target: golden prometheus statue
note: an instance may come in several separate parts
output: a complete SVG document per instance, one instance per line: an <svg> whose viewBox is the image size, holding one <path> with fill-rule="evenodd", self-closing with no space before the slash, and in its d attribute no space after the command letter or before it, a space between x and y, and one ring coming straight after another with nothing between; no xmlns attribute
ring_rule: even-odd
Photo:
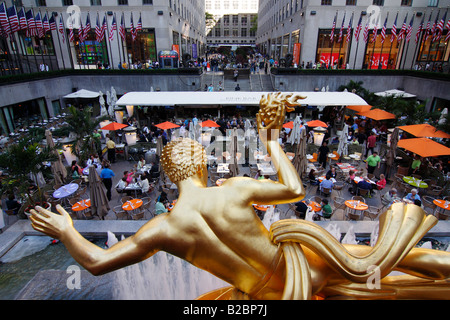
<svg viewBox="0 0 450 320"><path fill-rule="evenodd" d="M276 221L268 231L255 213L252 204L276 204L296 202L304 198L305 191L299 175L279 145L277 131L281 129L287 111L291 111L302 97L289 94L274 93L262 97L257 122L259 137L270 155L278 176L278 181L253 179L248 177L233 177L227 180L219 187L207 187L208 176L205 150L198 142L185 138L174 140L165 146L161 159L161 164L165 172L178 187L179 197L171 212L159 215L150 220L133 235L106 249L101 248L88 241L77 232L69 215L60 205L56 207L60 215L37 206L32 212L31 220L33 228L62 241L75 260L94 275L100 275L144 260L161 250L181 258L231 284L231 287L223 288L202 295L199 299L313 299L317 298L402 299L450 299L450 253L436 250L415 248L416 243L438 222L434 216L427 216L421 208L415 205L393 204L379 219L379 237L374 247L359 245L342 245L328 232L314 223L296 219ZM388 276L393 269L406 274L398 276ZM376 286L370 284L373 279L379 280Z"/></svg>

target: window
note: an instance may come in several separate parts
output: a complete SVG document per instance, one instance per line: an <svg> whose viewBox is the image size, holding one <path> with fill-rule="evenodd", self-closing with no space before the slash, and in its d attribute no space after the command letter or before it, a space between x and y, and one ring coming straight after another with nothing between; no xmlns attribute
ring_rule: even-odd
<svg viewBox="0 0 450 320"><path fill-rule="evenodd" d="M101 0L90 0L91 4L91 6L101 6L102 4Z"/></svg>
<svg viewBox="0 0 450 320"><path fill-rule="evenodd" d="M228 26L230 22L229 15L224 15L223 18L223 24L226 26Z"/></svg>
<svg viewBox="0 0 450 320"><path fill-rule="evenodd" d="M69 6L73 5L73 0L62 0L62 5L65 6Z"/></svg>
<svg viewBox="0 0 450 320"><path fill-rule="evenodd" d="M241 28L241 37L246 37L247 35L247 29L245 28Z"/></svg>
<svg viewBox="0 0 450 320"><path fill-rule="evenodd" d="M384 6L384 0L373 0L373 5Z"/></svg>
<svg viewBox="0 0 450 320"><path fill-rule="evenodd" d="M402 0L401 2L401 6L412 6L412 0Z"/></svg>
<svg viewBox="0 0 450 320"><path fill-rule="evenodd" d="M153 0L143 0L142 3L144 5L153 5Z"/></svg>
<svg viewBox="0 0 450 320"><path fill-rule="evenodd" d="M238 24L238 19L239 21L238 17L239 19L238 15L234 15L232 16L232 20L233 26L239 25Z"/></svg>
<svg viewBox="0 0 450 320"><path fill-rule="evenodd" d="M238 29L237 28L233 28L232 33L233 37L238 37L239 33L238 35Z"/></svg>
<svg viewBox="0 0 450 320"><path fill-rule="evenodd" d="M228 37L230 35L229 30L227 27L225 30L224 28L224 37Z"/></svg>
<svg viewBox="0 0 450 320"><path fill-rule="evenodd" d="M439 0L429 0L428 2L428 6L431 7L437 7L439 3Z"/></svg>
<svg viewBox="0 0 450 320"><path fill-rule="evenodd" d="M118 0L118 5L128 5L128 0Z"/></svg>
<svg viewBox="0 0 450 320"><path fill-rule="evenodd" d="M321 0L321 5L332 5L332 0Z"/></svg>
<svg viewBox="0 0 450 320"><path fill-rule="evenodd" d="M242 16L241 19L241 26L246 26L247 24L247 16Z"/></svg>
<svg viewBox="0 0 450 320"><path fill-rule="evenodd" d="M36 6L40 7L42 6L46 6L46 0L36 0Z"/></svg>
<svg viewBox="0 0 450 320"><path fill-rule="evenodd" d="M356 6L356 2L358 1L355 0L346 0L346 5L349 6Z"/></svg>

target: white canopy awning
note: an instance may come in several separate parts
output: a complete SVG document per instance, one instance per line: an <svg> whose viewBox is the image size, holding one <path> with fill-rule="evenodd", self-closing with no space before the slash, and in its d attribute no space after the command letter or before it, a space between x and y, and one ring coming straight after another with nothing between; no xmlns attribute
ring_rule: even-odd
<svg viewBox="0 0 450 320"><path fill-rule="evenodd" d="M88 90L82 89L75 92L64 96L63 98L98 98L99 96L99 92L90 91Z"/></svg>
<svg viewBox="0 0 450 320"><path fill-rule="evenodd" d="M374 93L376 94L374 95L381 96L390 96L406 98L412 98L417 96L412 94L411 94L404 91L395 89L390 89L392 90L388 90L381 92Z"/></svg>
<svg viewBox="0 0 450 320"><path fill-rule="evenodd" d="M166 106L211 105L211 106L218 105L259 105L262 96L271 92L259 92L233 91L229 92L225 91L219 92L190 92L192 91L160 92L130 92L123 95L116 103L116 105L123 106L129 105L150 106ZM285 92L306 96L306 99L300 100L301 105L318 106L337 106L360 105L367 105L367 102L356 94L348 92Z"/></svg>

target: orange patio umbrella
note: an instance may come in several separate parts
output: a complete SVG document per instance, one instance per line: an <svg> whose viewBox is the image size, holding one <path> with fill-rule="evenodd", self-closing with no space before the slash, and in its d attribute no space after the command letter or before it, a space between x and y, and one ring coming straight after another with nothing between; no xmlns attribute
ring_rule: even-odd
<svg viewBox="0 0 450 320"><path fill-rule="evenodd" d="M446 138L450 138L450 134L444 132L436 129L435 127L428 124L418 124L414 125L410 125L402 126L397 127L402 130L406 131L413 135L417 137L425 137Z"/></svg>
<svg viewBox="0 0 450 320"><path fill-rule="evenodd" d="M202 127L211 127L209 128L216 127L220 127L220 125L218 125L215 121L209 120L205 120L207 121L202 121L201 124Z"/></svg>
<svg viewBox="0 0 450 320"><path fill-rule="evenodd" d="M293 129L294 123L294 121L290 121L286 123L284 125L283 123L283 128Z"/></svg>
<svg viewBox="0 0 450 320"><path fill-rule="evenodd" d="M380 109L371 109L371 110L363 112L359 112L358 115L364 116L375 120L380 120L395 119L396 117L395 115L384 110Z"/></svg>
<svg viewBox="0 0 450 320"><path fill-rule="evenodd" d="M313 120L306 123L308 124L305 124L309 127L328 127L328 126L325 122L318 120Z"/></svg>
<svg viewBox="0 0 450 320"><path fill-rule="evenodd" d="M397 147L399 147L410 151L423 157L433 157L437 156L450 155L450 148L443 145L430 139L424 138L414 138L410 139L402 139L398 141Z"/></svg>
<svg viewBox="0 0 450 320"><path fill-rule="evenodd" d="M370 105L351 105L353 106L348 106L345 108L359 112L364 112L368 111L373 107Z"/></svg>
<svg viewBox="0 0 450 320"><path fill-rule="evenodd" d="M157 127L164 130L176 128L180 127L180 126L170 122L166 121L165 122L155 125Z"/></svg>
<svg viewBox="0 0 450 320"><path fill-rule="evenodd" d="M112 131L119 130L123 128L128 127L128 125L122 124L116 122L112 122L101 128L99 129L103 130Z"/></svg>

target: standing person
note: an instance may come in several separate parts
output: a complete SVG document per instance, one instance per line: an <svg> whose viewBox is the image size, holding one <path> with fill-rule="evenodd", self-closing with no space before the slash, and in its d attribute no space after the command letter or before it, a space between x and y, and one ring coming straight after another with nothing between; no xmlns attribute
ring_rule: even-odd
<svg viewBox="0 0 450 320"><path fill-rule="evenodd" d="M326 166L328 154L330 151L328 147L327 148L327 143L325 140L322 144L322 145L318 150L319 152L318 159L319 165L320 163L325 170L326 168Z"/></svg>
<svg viewBox="0 0 450 320"><path fill-rule="evenodd" d="M115 163L115 155L116 151L115 147L116 147L115 143L111 138L107 139L106 143L108 155L108 159L111 163Z"/></svg>
<svg viewBox="0 0 450 320"><path fill-rule="evenodd" d="M371 150L372 154L374 154L374 149L376 145L376 134L373 132L372 131L370 135L367 139L367 147L365 157L367 158L369 150Z"/></svg>
<svg viewBox="0 0 450 320"><path fill-rule="evenodd" d="M378 155L379 154L375 151L373 154L366 159L367 163L367 167L368 173L373 174L375 170L377 167L380 168L381 159L380 158Z"/></svg>
<svg viewBox="0 0 450 320"><path fill-rule="evenodd" d="M113 171L110 169L110 165L108 164L106 164L104 168L103 168L101 172L100 177L107 190L106 197L107 195L108 201L111 201L111 193L112 183L112 179L115 175Z"/></svg>
<svg viewBox="0 0 450 320"><path fill-rule="evenodd" d="M238 83L235 88L235 91L240 91L240 88L239 83Z"/></svg>
<svg viewBox="0 0 450 320"><path fill-rule="evenodd" d="M238 78L239 73L237 69L234 70L234 76L233 74L234 80L236 83Z"/></svg>

